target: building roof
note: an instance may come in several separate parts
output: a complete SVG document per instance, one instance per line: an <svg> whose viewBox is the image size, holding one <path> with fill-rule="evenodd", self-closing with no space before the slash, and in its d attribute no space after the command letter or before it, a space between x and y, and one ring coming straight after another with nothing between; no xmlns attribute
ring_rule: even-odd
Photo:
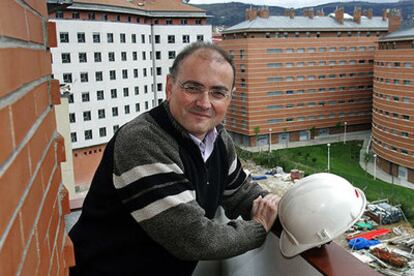
<svg viewBox="0 0 414 276"><path fill-rule="evenodd" d="M98 5L116 7L126 8L145 11L158 11L181 12L205 12L205 10L199 8L191 5L185 4L180 0L73 0L73 4L77 4Z"/></svg>
<svg viewBox="0 0 414 276"><path fill-rule="evenodd" d="M406 40L414 40L414 27L411 27L411 28L399 30L396 31L391 33L380 39L380 41L387 41Z"/></svg>
<svg viewBox="0 0 414 276"><path fill-rule="evenodd" d="M353 21L351 17L343 15L345 19L343 24L338 23L333 16L314 16L312 19L307 16L296 16L292 19L288 16L269 16L269 18L264 18L258 17L255 19L250 21L248 20L244 21L225 30L223 33L245 32L258 31L275 31L314 30L322 31L333 30L341 31L342 30L388 30L388 20L383 20L382 17L373 17L370 19L364 16L361 17L361 23L359 24Z"/></svg>

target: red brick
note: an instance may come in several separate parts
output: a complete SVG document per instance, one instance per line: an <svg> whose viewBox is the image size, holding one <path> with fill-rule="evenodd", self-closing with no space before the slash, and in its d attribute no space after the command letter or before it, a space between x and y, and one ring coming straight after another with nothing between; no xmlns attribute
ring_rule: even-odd
<svg viewBox="0 0 414 276"><path fill-rule="evenodd" d="M23 228L23 238L25 242L28 238L30 233L31 233L34 226L34 221L37 216L43 196L42 183L42 178L40 172L36 176L22 207L21 212Z"/></svg>
<svg viewBox="0 0 414 276"><path fill-rule="evenodd" d="M49 275L58 275L58 253L56 247L53 251L52 257L51 257L50 261L51 271Z"/></svg>
<svg viewBox="0 0 414 276"><path fill-rule="evenodd" d="M57 36L56 23L54 22L47 22L48 40L48 46L51 48L57 47Z"/></svg>
<svg viewBox="0 0 414 276"><path fill-rule="evenodd" d="M18 48L0 48L0 97L5 95L17 89L23 85L46 75L50 75L51 71L50 52L42 50Z"/></svg>
<svg viewBox="0 0 414 276"><path fill-rule="evenodd" d="M59 134L58 133L58 137L56 138L56 142L57 160L59 162L64 162L66 161L65 148L65 141L63 136Z"/></svg>
<svg viewBox="0 0 414 276"><path fill-rule="evenodd" d="M43 44L44 42L43 37L43 33L42 18L39 16L32 13L28 11L26 14L27 21L29 34L29 40L36 43Z"/></svg>
<svg viewBox="0 0 414 276"><path fill-rule="evenodd" d="M24 276L31 276L35 275L37 269L40 261L39 256L39 254L37 248L37 244L36 233L34 234L32 238L30 242L30 243L26 257L24 261L23 268L21 275Z"/></svg>
<svg viewBox="0 0 414 276"><path fill-rule="evenodd" d="M41 276L48 275L49 268L50 264L51 256L51 252L48 238L46 238L42 241L39 241L40 262L37 275Z"/></svg>
<svg viewBox="0 0 414 276"><path fill-rule="evenodd" d="M13 162L0 179L0 195L6 195L2 196L0 218L0 236L2 236L5 229L6 225L9 221L11 216L15 209L26 187L30 177L28 154L27 148L23 148L21 152L17 156Z"/></svg>
<svg viewBox="0 0 414 276"><path fill-rule="evenodd" d="M47 18L48 16L47 11L46 2L41 0L25 0L25 2L35 10L40 13L43 17Z"/></svg>
<svg viewBox="0 0 414 276"><path fill-rule="evenodd" d="M43 177L44 183L43 181L44 187L44 191L46 191L46 190L49 185L52 171L56 163L55 154L55 149L52 144L49 148L47 153L43 160L43 162L41 166L41 169L43 173Z"/></svg>
<svg viewBox="0 0 414 276"><path fill-rule="evenodd" d="M66 266L64 267L70 267L75 266L75 261L74 248L73 243L68 235L66 235L63 258L64 258Z"/></svg>
<svg viewBox="0 0 414 276"><path fill-rule="evenodd" d="M49 241L52 249L57 247L56 241L56 235L60 217L59 216L59 209L57 206L57 204L55 204L55 205L53 208L51 220L48 231L49 233Z"/></svg>
<svg viewBox="0 0 414 276"><path fill-rule="evenodd" d="M10 107L6 107L0 110L0 142L1 146L0 155L0 164L1 164L6 160L13 150L13 141L11 125L10 120Z"/></svg>
<svg viewBox="0 0 414 276"><path fill-rule="evenodd" d="M50 81L50 91L52 104L57 105L61 103L60 94L60 85L58 80L54 79Z"/></svg>
<svg viewBox="0 0 414 276"><path fill-rule="evenodd" d="M62 210L62 214L65 215L70 213L70 206L69 193L67 189L63 184L62 187L60 191L60 195Z"/></svg>
<svg viewBox="0 0 414 276"><path fill-rule="evenodd" d="M12 113L16 144L20 144L23 139L36 120L35 113L34 98L33 91L31 91L25 95L12 105L11 108Z"/></svg>
<svg viewBox="0 0 414 276"><path fill-rule="evenodd" d="M38 116L43 113L48 106L49 104L48 85L46 81L35 88L33 94L34 92L34 97L35 103L34 101L35 109L35 115Z"/></svg>
<svg viewBox="0 0 414 276"><path fill-rule="evenodd" d="M1 20L0 31L0 35L7 36L24 40L28 40L28 32L26 26L27 26L26 21L26 11L23 7L12 0L2 0L0 3L0 16Z"/></svg>
<svg viewBox="0 0 414 276"><path fill-rule="evenodd" d="M22 256L23 246L20 228L20 223L18 219L15 219L9 233L8 234L2 248L0 250L0 275L16 275L17 270Z"/></svg>

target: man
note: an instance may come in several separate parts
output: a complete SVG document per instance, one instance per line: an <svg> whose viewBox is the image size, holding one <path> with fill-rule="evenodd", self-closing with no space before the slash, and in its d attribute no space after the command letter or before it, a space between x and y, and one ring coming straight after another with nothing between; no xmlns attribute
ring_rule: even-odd
<svg viewBox="0 0 414 276"><path fill-rule="evenodd" d="M210 43L196 43L189 46L178 55L167 78L166 90L167 100L159 106L129 122L118 131L108 144L85 200L81 217L70 233L75 248L76 266L70 272L74 275L191 275L198 261L231 257L258 247L262 244L276 217L278 197L264 191L256 184L249 181L242 169L230 137L221 124L231 100L231 95L234 90L235 73L232 61L223 50ZM246 220L234 220L225 225L212 221L219 205L223 206L229 218L234 219L241 215Z"/></svg>

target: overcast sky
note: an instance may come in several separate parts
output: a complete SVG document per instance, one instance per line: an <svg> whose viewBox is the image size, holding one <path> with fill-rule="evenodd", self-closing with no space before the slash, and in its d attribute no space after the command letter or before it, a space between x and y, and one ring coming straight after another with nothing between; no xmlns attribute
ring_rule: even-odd
<svg viewBox="0 0 414 276"><path fill-rule="evenodd" d="M215 3L236 2L251 3L257 5L268 5L273 6L290 7L299 8L309 6L313 6L333 2L354 2L349 0L190 0L190 4L208 4ZM370 2L381 3L398 2L398 0L364 0Z"/></svg>

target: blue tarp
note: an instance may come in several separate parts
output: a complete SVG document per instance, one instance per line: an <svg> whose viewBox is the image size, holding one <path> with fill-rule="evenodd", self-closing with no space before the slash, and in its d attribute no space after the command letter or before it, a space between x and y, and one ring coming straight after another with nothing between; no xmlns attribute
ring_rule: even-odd
<svg viewBox="0 0 414 276"><path fill-rule="evenodd" d="M350 248L358 250L363 249L369 249L370 246L376 245L380 243L380 241L374 239L372 240L368 240L364 238L354 238L356 239L351 239L348 243L348 245Z"/></svg>
<svg viewBox="0 0 414 276"><path fill-rule="evenodd" d="M260 180L267 179L267 176L265 175L258 175L256 176L251 176L252 180Z"/></svg>

